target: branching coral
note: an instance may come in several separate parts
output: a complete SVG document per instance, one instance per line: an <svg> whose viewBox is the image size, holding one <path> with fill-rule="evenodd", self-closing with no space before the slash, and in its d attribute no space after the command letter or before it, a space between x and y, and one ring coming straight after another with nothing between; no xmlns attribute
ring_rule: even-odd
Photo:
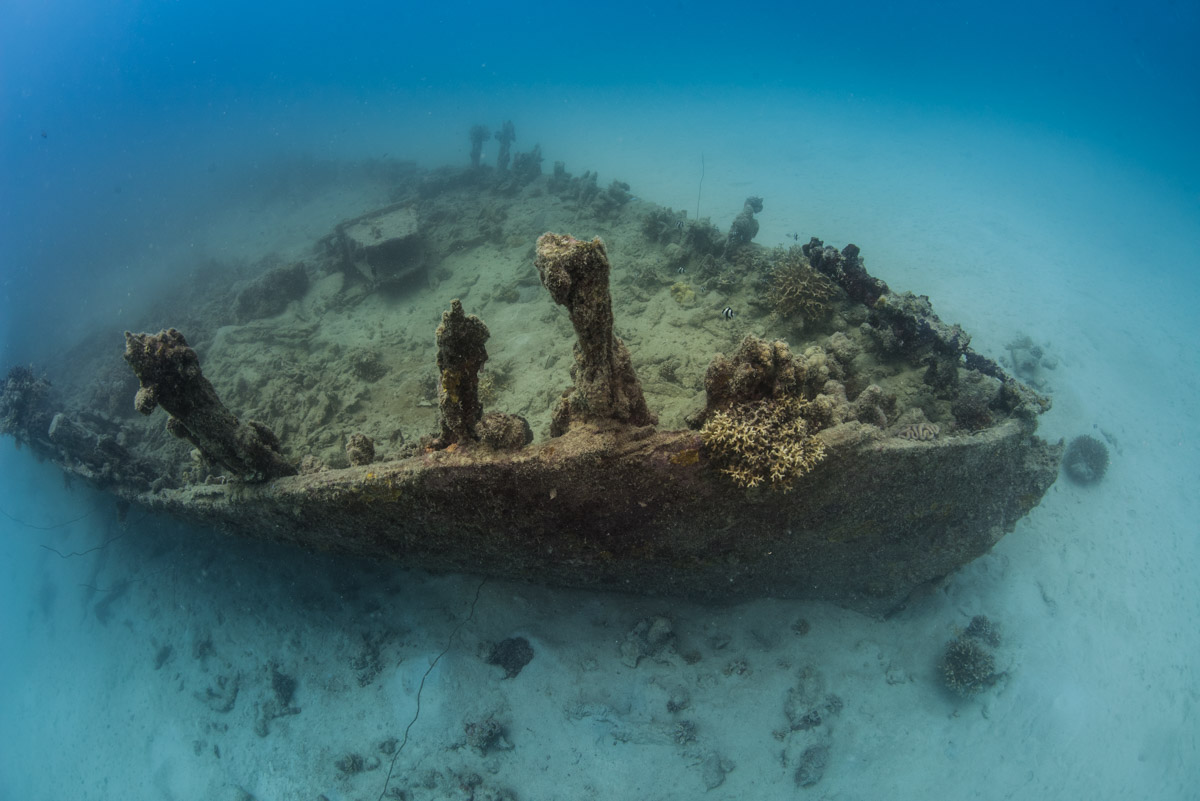
<svg viewBox="0 0 1200 801"><path fill-rule="evenodd" d="M707 217L684 225L681 245L685 252L698 258L706 256L718 256L722 251L724 244L724 239L719 231Z"/></svg>
<svg viewBox="0 0 1200 801"><path fill-rule="evenodd" d="M668 242L677 241L682 238L686 222L686 212L677 213L669 209L657 207L643 216L641 224L641 230L644 237L652 242Z"/></svg>
<svg viewBox="0 0 1200 801"><path fill-rule="evenodd" d="M822 317L829 311L829 301L835 296L836 288L832 281L812 268L797 246L785 251L777 249L775 262L770 271L766 299L773 312L784 319L800 315L807 320Z"/></svg>
<svg viewBox="0 0 1200 801"><path fill-rule="evenodd" d="M764 485L776 490L789 491L796 480L809 472L826 456L825 445L810 432L809 418L812 404L793 397L733 405L729 409L714 412L702 428L701 435L707 454L719 469L741 487L748 488Z"/></svg>

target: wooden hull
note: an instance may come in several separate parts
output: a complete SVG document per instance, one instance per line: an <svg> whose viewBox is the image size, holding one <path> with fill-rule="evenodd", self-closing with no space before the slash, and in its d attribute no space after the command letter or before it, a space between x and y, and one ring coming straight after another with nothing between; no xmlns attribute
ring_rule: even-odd
<svg viewBox="0 0 1200 801"><path fill-rule="evenodd" d="M983 433L924 442L880 438L877 430L854 422L821 432L830 456L789 492L739 489L708 465L699 450L699 436L689 431L658 432L647 428L579 426L548 443L508 455L476 449L436 452L406 460L277 479L266 483L201 486L145 494L132 499L144 505L243 535L398 561L405 565L570 586L715 600L769 596L827 600L871 614L893 612L915 590L982 555L1039 501L1056 476L1062 448L1033 437L1032 424L1013 419Z"/></svg>

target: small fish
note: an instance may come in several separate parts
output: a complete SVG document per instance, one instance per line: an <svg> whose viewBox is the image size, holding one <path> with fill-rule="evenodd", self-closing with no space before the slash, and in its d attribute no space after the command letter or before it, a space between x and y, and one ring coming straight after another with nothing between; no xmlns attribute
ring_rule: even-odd
<svg viewBox="0 0 1200 801"><path fill-rule="evenodd" d="M685 272L685 267L682 266L677 269L677 273L680 274L684 274Z"/></svg>
<svg viewBox="0 0 1200 801"><path fill-rule="evenodd" d="M734 311L731 307L727 306L722 311L722 315L725 319L729 320L733 319L734 315Z"/></svg>
<svg viewBox="0 0 1200 801"><path fill-rule="evenodd" d="M676 222L675 227L680 230L684 229L685 225L684 221L681 220Z"/></svg>

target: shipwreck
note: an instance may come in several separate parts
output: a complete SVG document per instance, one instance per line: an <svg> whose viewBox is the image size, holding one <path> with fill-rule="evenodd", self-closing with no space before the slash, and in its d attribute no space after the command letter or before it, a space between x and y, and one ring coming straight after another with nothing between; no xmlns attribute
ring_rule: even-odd
<svg viewBox="0 0 1200 801"><path fill-rule="evenodd" d="M315 246L312 261L280 267L211 302L233 316L193 321L206 347L193 347L179 329L125 334L124 366L114 341L93 375L63 389L28 367L10 369L0 395L0 432L125 502L243 535L401 562L405 565L575 587L718 600L767 596L822 599L880 616L898 609L912 593L985 553L1037 504L1057 476L1062 447L1036 436L1037 419L1050 401L971 348L967 332L939 320L927 297L895 292L867 271L857 246L835 249L816 239L789 249L754 245L762 200L751 198L726 235L707 222L638 200L619 181L601 190L594 175L542 174L538 153L518 155L512 167L411 172L392 206L343 224ZM317 344L327 320L414 281L442 313L435 331L417 318L390 349ZM500 390L487 365L493 325L466 311L471 305L534 304L540 315L500 315L569 357L545 356L527 341L509 348L515 371L539 376L536 391ZM690 355L657 353L646 361L619 333L630 308L668 309ZM507 251L513 271L490 292L447 293L450 254L485 253ZM612 239L633 264L621 273L615 314ZM560 222L607 235L578 238L533 227ZM272 347L314 360L292 373Z"/></svg>

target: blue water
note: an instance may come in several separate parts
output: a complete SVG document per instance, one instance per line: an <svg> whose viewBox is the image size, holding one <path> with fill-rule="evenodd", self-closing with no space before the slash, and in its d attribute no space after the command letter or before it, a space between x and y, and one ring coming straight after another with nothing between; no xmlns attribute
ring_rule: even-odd
<svg viewBox="0 0 1200 801"><path fill-rule="evenodd" d="M1061 357L1045 437L1115 431L1120 447L1106 483L1086 492L1060 482L1018 530L907 618L879 625L836 610L761 604L711 615L740 632L802 616L827 626L822 655L761 656L752 677L729 693L730 732L713 731L682 758L668 743L613 735L653 724L636 700L671 674L630 674L628 705L608 698L604 715L573 717L551 704L540 726L562 733L534 746L519 732L478 771L521 797L695 797L705 791L674 776L718 751L738 763L712 797L771 798L825 792L829 798L909 797L1190 798L1200 778L1197 518L1200 246L1200 5L1185 2L840 4L620 3L567 8L533 3L320 4L0 2L0 366L48 361L96 331L131 327L173 270L223 252L211 229L231 200L255 196L298 165L392 157L434 166L466 164L469 125L515 120L520 151L540 143L548 161L630 182L636 195L727 224L749 193L766 198L759 242L774 246L792 232L861 245L872 270L897 288L922 292L975 335L975 348L998 357L1017 331L1051 342ZM0 450L4 582L0 582L0 798L226 797L375 798L383 784L380 770L354 783L328 767L326 785L287 783L287 759L335 760L314 732L338 718L332 679L306 672L304 723L235 742L221 759L198 759L221 739L181 700L178 713L155 689L154 646L132 659L116 629L159 637L212 608L264 633L291 626L287 581L245 596L203 575L249 581L205 532L182 533L168 521L136 520L162 529L175 557L137 562L135 550L62 558L120 533L103 498L64 488L54 470L7 446ZM664 610L551 592L524 606L507 591L483 597L501 637L518 627L539 644L541 696L568 695L639 617ZM1008 693L961 708L931 690L936 679L913 640L941 641L955 616L985 608L1018 630ZM807 792L792 781L797 755L772 738L785 685L808 659L848 696L824 779ZM373 575L359 596L446 610L433 622L407 621L408 645L427 662L440 652L473 584L431 580L400 591ZM128 609L106 625L80 610L101 590L134 576L161 605ZM451 649L430 678L431 706L440 688L469 704L474 685ZM398 737L416 691L412 661L384 683ZM674 608L675 628L704 627L709 611ZM296 556L299 580L316 582L328 567ZM332 227L324 218L290 233L309 242ZM306 637L332 637L339 623L320 628L307 612ZM289 654L298 663L321 646L307 639ZM263 252L285 235L262 223ZM185 553L193 540L212 552L207 562ZM191 633L174 650L191 659Z"/></svg>

